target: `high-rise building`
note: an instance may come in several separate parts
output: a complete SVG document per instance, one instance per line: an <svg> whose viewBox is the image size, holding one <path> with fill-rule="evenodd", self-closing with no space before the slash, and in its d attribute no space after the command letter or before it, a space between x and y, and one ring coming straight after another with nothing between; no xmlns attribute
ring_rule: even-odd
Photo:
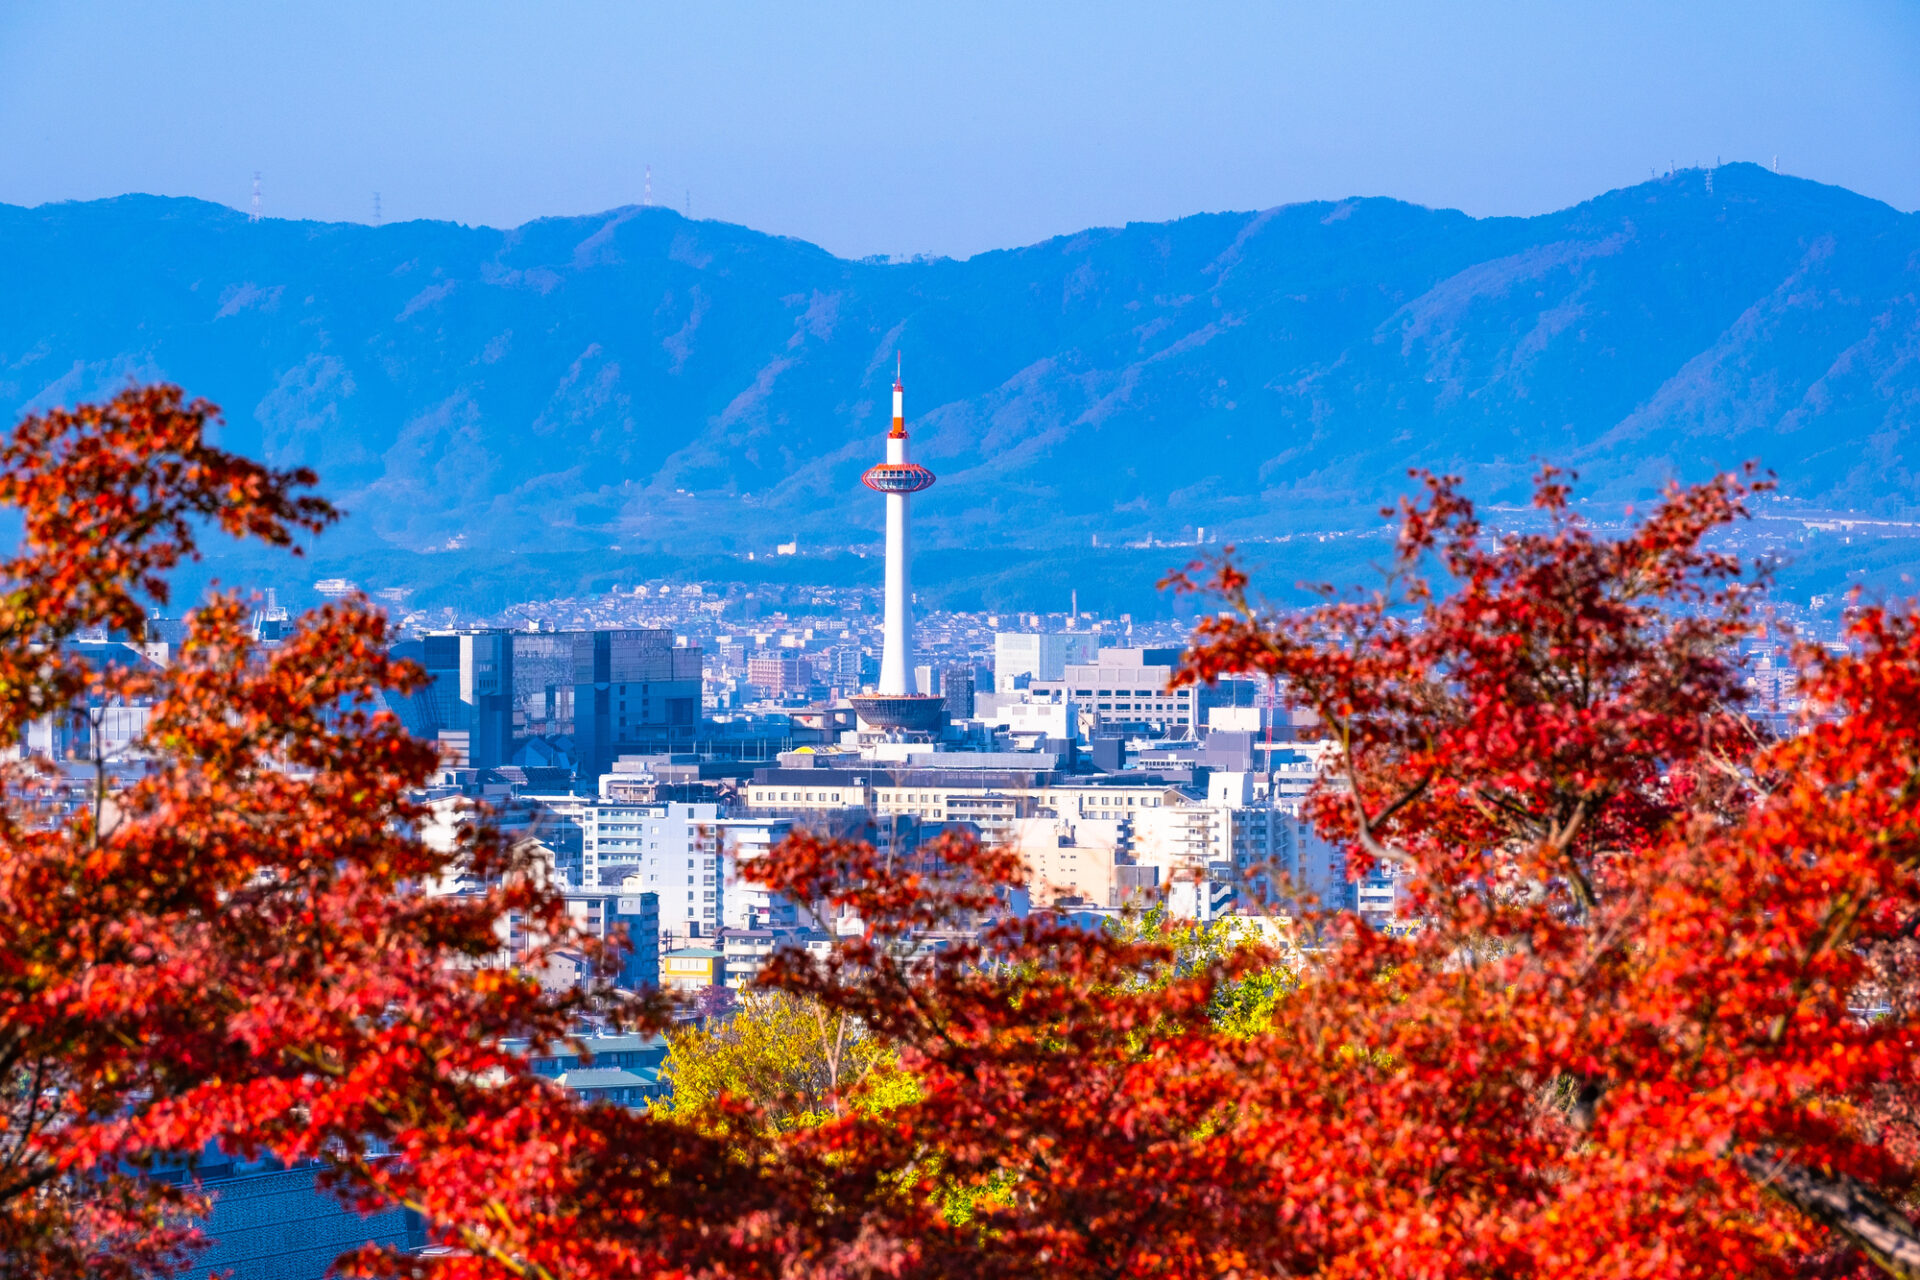
<svg viewBox="0 0 1920 1280"><path fill-rule="evenodd" d="M742 877L742 867L765 855L789 835L796 823L790 817L727 818L714 823L720 834L723 858L722 917L726 930L756 930L798 927L802 922L799 906L776 890Z"/></svg>
<svg viewBox="0 0 1920 1280"><path fill-rule="evenodd" d="M970 719L974 712L974 670L970 667L948 667L942 675L941 686L947 714L951 719Z"/></svg>
<svg viewBox="0 0 1920 1280"><path fill-rule="evenodd" d="M388 703L412 734L444 743L465 767L490 768L510 763L521 738L531 735L572 737L582 779L597 779L621 753L659 753L690 749L698 728L701 696L701 649L677 646L670 629L556 632L485 630L439 632L394 646L396 656L412 657L426 668L431 684L411 695L389 697Z"/></svg>
<svg viewBox="0 0 1920 1280"><path fill-rule="evenodd" d="M862 653L858 644L849 642L838 645L829 651L826 676L828 684L847 693L858 692L862 683Z"/></svg>
<svg viewBox="0 0 1920 1280"><path fill-rule="evenodd" d="M588 888L618 888L624 896L634 892L657 895L658 929L666 947L682 945L690 938L715 936L722 922L724 884L721 878L719 812L716 804L679 802L649 806L604 801L582 807L584 881Z"/></svg>
<svg viewBox="0 0 1920 1280"><path fill-rule="evenodd" d="M893 420L886 442L886 461L870 468L863 476L863 484L886 497L886 555L882 658L876 692L852 699L861 721L868 729L926 733L938 728L943 707L941 698L915 692L911 684L913 662L913 631L908 504L911 495L929 488L936 479L928 469L909 460L903 405L903 383L897 370L893 393Z"/></svg>
<svg viewBox="0 0 1920 1280"><path fill-rule="evenodd" d="M411 733L444 742L458 756L457 763L472 768L492 768L509 762L513 749L513 651L510 631L485 630L428 633L417 645L396 646L396 652L415 658L426 670L430 683L395 708Z"/></svg>
<svg viewBox="0 0 1920 1280"><path fill-rule="evenodd" d="M1061 633L1057 634L1000 632L994 636L994 681L996 693L1010 693L1020 686L1015 682L1024 675L1029 681L1062 680L1067 665L1093 663L1099 636L1093 633Z"/></svg>
<svg viewBox="0 0 1920 1280"><path fill-rule="evenodd" d="M634 629L572 633L573 673L573 735L582 777L595 779L610 770L613 760L622 754L664 753L691 749L698 726L701 702L701 650L697 647L677 647L671 629Z"/></svg>
<svg viewBox="0 0 1920 1280"><path fill-rule="evenodd" d="M574 728L574 632L545 631L513 633L515 716L527 734L546 736L572 735Z"/></svg>

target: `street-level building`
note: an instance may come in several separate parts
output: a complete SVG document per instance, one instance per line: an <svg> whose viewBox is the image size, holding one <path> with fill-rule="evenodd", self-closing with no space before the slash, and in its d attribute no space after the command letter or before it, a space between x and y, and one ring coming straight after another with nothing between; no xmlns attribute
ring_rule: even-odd
<svg viewBox="0 0 1920 1280"><path fill-rule="evenodd" d="M720 946L723 953L725 986L742 991L751 985L776 951L784 949L806 950L813 941L826 941L827 935L804 928L790 926L773 928L727 929L720 934Z"/></svg>
<svg viewBox="0 0 1920 1280"><path fill-rule="evenodd" d="M724 952L710 947L693 946L679 948L668 952L662 957L661 982L665 989L683 991L698 991L707 987L726 985Z"/></svg>

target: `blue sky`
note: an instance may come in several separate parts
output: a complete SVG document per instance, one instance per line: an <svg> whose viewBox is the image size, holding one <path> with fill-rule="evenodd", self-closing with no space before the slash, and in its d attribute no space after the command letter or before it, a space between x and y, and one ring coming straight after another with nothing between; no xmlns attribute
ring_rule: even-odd
<svg viewBox="0 0 1920 1280"><path fill-rule="evenodd" d="M269 215L369 221L378 190L387 221L425 217L499 225L638 202L649 163L656 202L814 241L844 255L926 252L963 255L1097 225L1357 194L1389 195L1484 215L1541 213L1677 165L1747 158L1867 193L1908 211L1920 206L1920 3L1881 2L1451 3L1092 4L542 3L92 3L9 0L0 7L0 201L19 204L147 191L247 204L251 173L260 170Z"/></svg>

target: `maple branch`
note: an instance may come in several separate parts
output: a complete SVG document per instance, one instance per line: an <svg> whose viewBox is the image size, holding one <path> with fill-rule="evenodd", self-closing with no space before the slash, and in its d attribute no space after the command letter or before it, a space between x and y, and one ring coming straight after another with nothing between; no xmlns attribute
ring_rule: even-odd
<svg viewBox="0 0 1920 1280"><path fill-rule="evenodd" d="M1564 828L1549 836L1549 844L1560 856L1570 876L1584 911L1590 915L1598 907L1598 898L1588 877L1580 866L1578 859L1572 852L1572 843L1584 825L1590 811L1587 797L1583 796L1576 803L1574 811Z"/></svg>
<svg viewBox="0 0 1920 1280"><path fill-rule="evenodd" d="M1369 815L1362 795L1359 776L1352 749L1352 727L1350 719L1340 722L1341 757L1349 794L1356 816L1356 832L1361 845L1370 855L1382 861L1409 867L1415 866L1414 859L1404 851L1392 848L1379 840L1374 833L1376 828L1425 793L1435 777L1435 772L1430 769L1415 783L1375 815Z"/></svg>
<svg viewBox="0 0 1920 1280"><path fill-rule="evenodd" d="M1770 1155L1764 1148L1760 1153L1736 1155L1733 1162L1773 1195L1845 1237L1884 1271L1903 1280L1920 1280L1920 1232L1894 1207L1858 1179L1842 1173L1821 1173Z"/></svg>

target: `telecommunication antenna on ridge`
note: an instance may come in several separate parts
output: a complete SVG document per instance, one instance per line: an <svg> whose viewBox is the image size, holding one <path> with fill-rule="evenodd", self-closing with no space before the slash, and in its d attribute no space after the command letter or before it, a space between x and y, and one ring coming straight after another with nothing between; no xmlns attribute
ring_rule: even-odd
<svg viewBox="0 0 1920 1280"><path fill-rule="evenodd" d="M255 171L253 175L249 217L249 222L256 222L260 220L262 215L261 208L262 202L261 183L262 175L260 171Z"/></svg>
<svg viewBox="0 0 1920 1280"><path fill-rule="evenodd" d="M1779 158L1777 154L1775 154L1772 159L1772 172L1777 175L1779 172Z"/></svg>
<svg viewBox="0 0 1920 1280"><path fill-rule="evenodd" d="M382 219L381 200L380 192L376 191L373 194L373 225L377 226L381 224Z"/></svg>
<svg viewBox="0 0 1920 1280"><path fill-rule="evenodd" d="M642 206L651 207L653 203L651 191L651 170L650 164L645 167L645 175Z"/></svg>

